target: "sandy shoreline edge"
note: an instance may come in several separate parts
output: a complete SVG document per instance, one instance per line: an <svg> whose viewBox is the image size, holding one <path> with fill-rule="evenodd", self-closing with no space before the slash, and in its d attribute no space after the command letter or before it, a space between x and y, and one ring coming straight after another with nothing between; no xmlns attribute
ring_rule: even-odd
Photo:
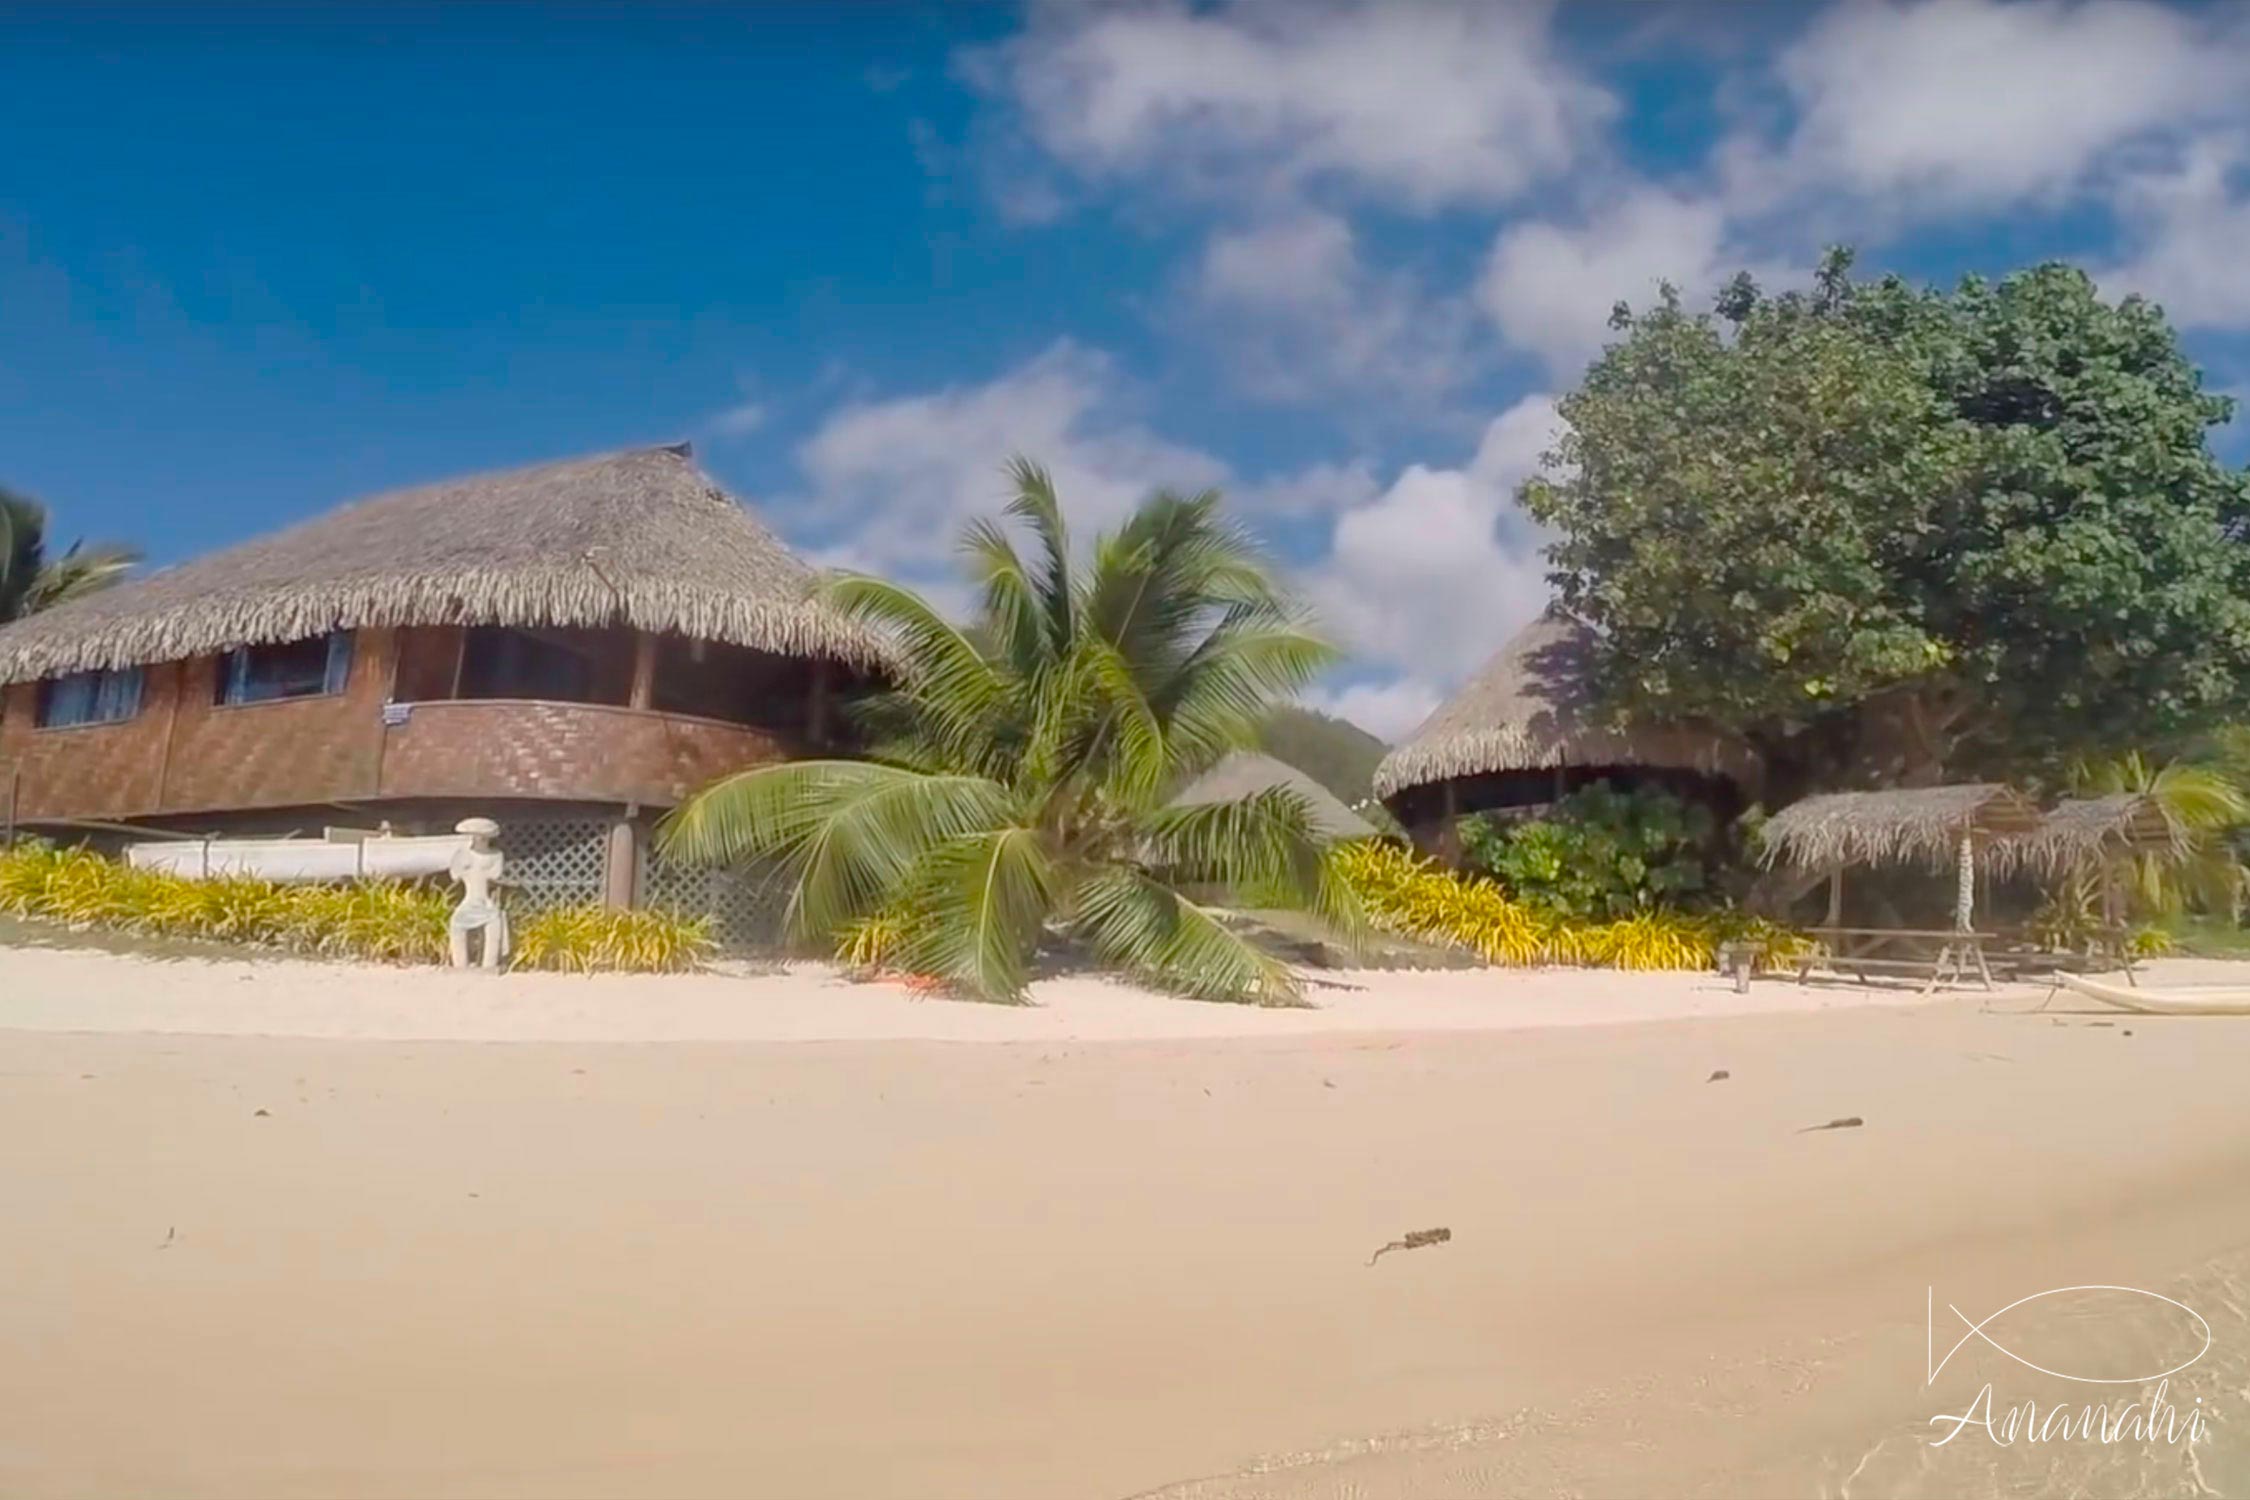
<svg viewBox="0 0 2250 1500"><path fill-rule="evenodd" d="M321 963L289 958L156 958L58 946L0 947L0 1028L413 1041L1093 1041L1278 1036L1347 1032L1456 1032L1621 1024L1670 1019L1916 1005L1930 1000L1910 990L1761 979L1742 995L1716 975L1575 970L1345 971L1315 975L1306 1007L1266 1009L1181 1000L1089 975L1037 982L1028 1006L994 1006L918 996L893 983L852 981L824 964L796 964L778 972L717 972L680 976L490 975ZM2035 1000L2041 991L2018 989L2006 998Z"/></svg>

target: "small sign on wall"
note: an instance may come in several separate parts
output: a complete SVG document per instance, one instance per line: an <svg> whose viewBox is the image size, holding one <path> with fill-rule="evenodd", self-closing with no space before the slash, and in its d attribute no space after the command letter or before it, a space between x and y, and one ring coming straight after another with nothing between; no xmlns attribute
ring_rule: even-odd
<svg viewBox="0 0 2250 1500"><path fill-rule="evenodd" d="M382 707L382 722L387 728L407 724L413 704L405 702L386 702Z"/></svg>

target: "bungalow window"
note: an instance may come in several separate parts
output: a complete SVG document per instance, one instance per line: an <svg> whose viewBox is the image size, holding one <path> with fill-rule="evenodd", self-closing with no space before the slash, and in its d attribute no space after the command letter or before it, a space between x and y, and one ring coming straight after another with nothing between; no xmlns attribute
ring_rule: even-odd
<svg viewBox="0 0 2250 1500"><path fill-rule="evenodd" d="M338 631L291 642L247 646L224 653L220 661L216 700L221 705L237 705L342 693L351 665L352 633Z"/></svg>
<svg viewBox="0 0 2250 1500"><path fill-rule="evenodd" d="M119 722L133 718L140 709L143 681L142 668L87 671L46 680L40 686L36 716L37 728L60 728Z"/></svg>
<svg viewBox="0 0 2250 1500"><path fill-rule="evenodd" d="M629 700L633 668L633 644L629 633L613 630L476 626L467 630L462 649L459 697L467 699L514 699L590 703L623 704Z"/></svg>

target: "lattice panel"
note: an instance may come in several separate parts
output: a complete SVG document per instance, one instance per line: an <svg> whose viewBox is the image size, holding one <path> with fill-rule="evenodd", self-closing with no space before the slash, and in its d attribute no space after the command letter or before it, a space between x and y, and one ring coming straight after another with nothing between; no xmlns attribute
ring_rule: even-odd
<svg viewBox="0 0 2250 1500"><path fill-rule="evenodd" d="M675 865L651 854L643 869L642 904L714 917L714 935L723 950L731 952L766 952L779 948L789 889L769 866L754 866L738 870L718 870Z"/></svg>
<svg viewBox="0 0 2250 1500"><path fill-rule="evenodd" d="M602 898L609 825L600 819L582 818L518 818L503 822L497 843L505 857L504 879L513 905L528 911L598 901Z"/></svg>

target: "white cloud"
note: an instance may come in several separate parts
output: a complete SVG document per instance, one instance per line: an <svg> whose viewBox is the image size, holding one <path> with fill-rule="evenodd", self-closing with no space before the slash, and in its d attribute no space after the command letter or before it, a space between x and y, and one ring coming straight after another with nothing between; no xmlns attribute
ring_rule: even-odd
<svg viewBox="0 0 2250 1500"><path fill-rule="evenodd" d="M1551 396L1536 393L1520 400L1489 423L1475 454L1461 469L1409 465L1383 493L1342 513L1334 524L1329 554L1306 580L1323 620L1360 664L1386 674L1337 690L1330 701L1377 733L1398 732L1401 717L1430 706L1493 653L1510 632L1537 614L1549 597L1539 531L1515 505L1513 495L1560 432L1560 420Z"/></svg>
<svg viewBox="0 0 2250 1500"><path fill-rule="evenodd" d="M1123 384L1108 356L1066 340L986 384L948 386L934 392L850 403L827 418L796 455L813 493L786 506L792 527L854 565L920 579L952 572L951 544L963 521L996 513L1009 497L1002 465L1018 453L1049 467L1076 526L1086 532L1114 523L1157 486L1191 490L1226 482L1228 466L1210 454L1161 439L1132 415Z"/></svg>
<svg viewBox="0 0 2250 1500"><path fill-rule="evenodd" d="M1413 732L1444 699L1433 684L1420 678L1397 677L1386 680L1357 682L1317 690L1305 696L1308 706L1349 721L1394 745Z"/></svg>
<svg viewBox="0 0 2250 1500"><path fill-rule="evenodd" d="M710 423L712 430L723 439L746 436L759 430L765 425L768 415L767 409L761 402L746 400L719 413Z"/></svg>
<svg viewBox="0 0 2250 1500"><path fill-rule="evenodd" d="M1731 184L1747 199L1838 188L1887 202L1908 216L2003 207L2007 202L2056 197L2081 188L2122 150L2175 135L2196 122L2243 111L2250 63L2239 15L2220 7L2200 14L2134 0L1930 0L1920 3L1833 4L1778 59L1774 69L1794 107L1795 123L1778 154L1737 150Z"/></svg>
<svg viewBox="0 0 2250 1500"><path fill-rule="evenodd" d="M1024 36L969 61L970 74L1016 103L1030 137L1053 156L1090 176L1152 178L1186 191L1288 190L1330 182L1420 207L1503 201L1572 164L1614 110L1614 101L1555 52L1550 35L1551 5L1287 5L1238 1L1202 10L1178 3L1103 8L1061 5L1037 9Z"/></svg>
<svg viewBox="0 0 2250 1500"><path fill-rule="evenodd" d="M1340 394L1387 403L1426 401L1454 390L1474 367L1463 308L1429 293L1407 274L1381 272L1365 264L1352 225L1336 214L1303 209L1211 236L1188 289L1193 328L1225 361L1245 390L1271 400L1307 400Z"/></svg>
<svg viewBox="0 0 2250 1500"><path fill-rule="evenodd" d="M2172 321L2181 326L2239 330L2250 327L2250 277L2243 273L2244 248L2250 245L2250 187L2242 179L2250 160L2250 144L2239 138L2213 138L2194 143L2174 168L2130 177L2119 193L2119 215L2132 229L2136 249L2124 263L2099 273L2099 280L2110 293L2141 292L2162 304Z"/></svg>
<svg viewBox="0 0 2250 1500"><path fill-rule="evenodd" d="M1240 515L1256 528L1310 528L1329 545L1299 577L1323 625L1354 656L1343 678L1310 698L1387 736L1405 731L1543 604L1547 594L1538 533L1514 505L1513 494L1559 431L1554 402L1544 394L1525 397L1489 423L1474 454L1458 469L1412 464L1383 486L1364 462L1319 464L1257 480L1239 480L1224 460L1157 435L1134 415L1127 388L1106 355L1065 341L985 383L847 404L831 415L797 451L807 492L773 506L774 519L820 564L881 572L933 589L944 608L966 609L949 544L965 519L994 514L1007 497L1001 462L1019 451L1050 466L1080 535L1114 523L1157 486L1225 488Z"/></svg>
<svg viewBox="0 0 2250 1500"><path fill-rule="evenodd" d="M1539 354L1557 374L1574 374L1605 342L1609 314L1618 299L1644 306L1655 298L1659 282L1670 280L1688 296L1709 292L1741 265L1726 255L1726 212L1715 200L1691 201L1654 188L1641 188L1601 208L1574 226L1534 220L1510 225L1496 238L1477 291L1480 303L1512 344Z"/></svg>

